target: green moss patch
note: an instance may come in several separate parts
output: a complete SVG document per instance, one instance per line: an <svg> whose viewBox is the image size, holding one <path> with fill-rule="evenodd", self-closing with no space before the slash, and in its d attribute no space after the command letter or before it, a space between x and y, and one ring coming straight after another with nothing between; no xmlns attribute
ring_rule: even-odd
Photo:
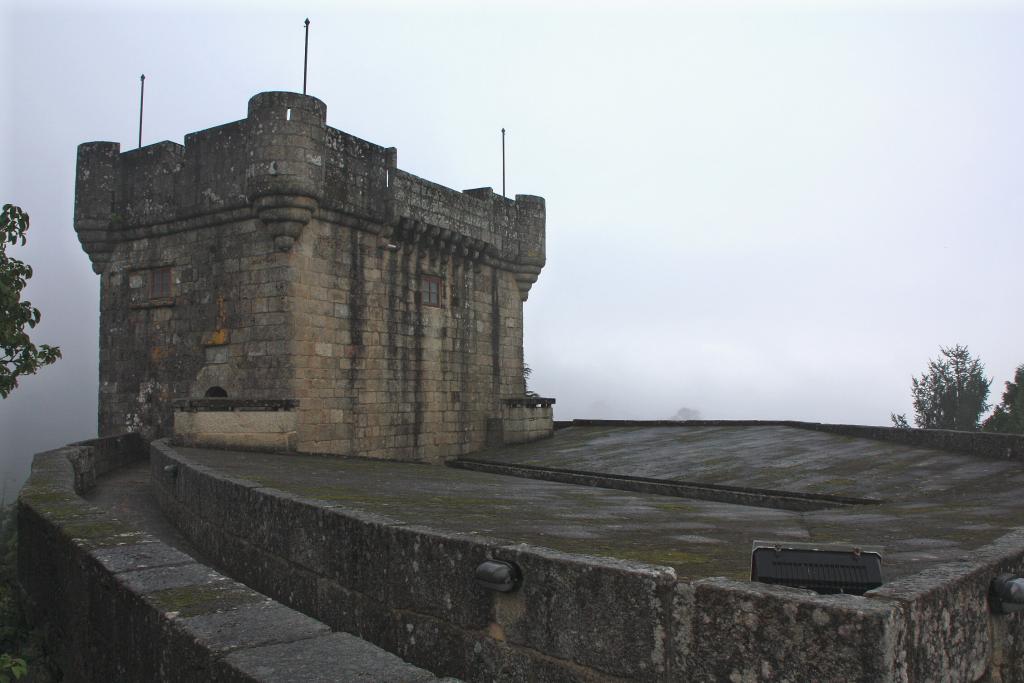
<svg viewBox="0 0 1024 683"><path fill-rule="evenodd" d="M243 605L263 602L268 600L266 597L239 584L230 583L226 584L206 584L165 589L151 593L146 597L154 606L163 612L175 612L181 618L229 611Z"/></svg>

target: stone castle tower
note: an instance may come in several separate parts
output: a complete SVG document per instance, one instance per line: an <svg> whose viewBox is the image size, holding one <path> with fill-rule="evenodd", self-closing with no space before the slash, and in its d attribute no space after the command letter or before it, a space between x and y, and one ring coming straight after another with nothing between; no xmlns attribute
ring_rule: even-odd
<svg viewBox="0 0 1024 683"><path fill-rule="evenodd" d="M326 105L315 97L270 91L251 98L246 119L187 135L184 146L166 141L123 153L116 142L85 142L79 148L74 227L101 280L99 435L138 431L151 438L169 435L176 428L185 442L435 461L495 444L529 440L551 434L551 400L526 397L523 373L523 304L545 261L545 207L543 198L518 194L513 202L486 188L457 192L398 170L396 149L377 146L326 125Z"/></svg>

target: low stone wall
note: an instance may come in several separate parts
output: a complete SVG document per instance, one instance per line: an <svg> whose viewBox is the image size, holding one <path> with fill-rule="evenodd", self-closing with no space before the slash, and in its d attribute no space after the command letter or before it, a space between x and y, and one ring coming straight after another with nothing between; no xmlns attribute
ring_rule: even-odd
<svg viewBox="0 0 1024 683"><path fill-rule="evenodd" d="M879 426L834 424L794 421L722 420L697 420L683 421L661 420L610 420L576 419L569 422L560 422L555 425L559 428L574 426L673 426L706 427L784 426L833 433L848 436L895 442L914 447L938 449L988 457L1024 459L1024 435L925 429L905 429Z"/></svg>
<svg viewBox="0 0 1024 683"><path fill-rule="evenodd" d="M123 524L108 512L92 505L78 495L95 485L96 477L147 454L147 446L136 434L74 444L35 456L31 475L18 499L18 578L31 619L43 627L67 682L88 681L217 681L342 680L361 681L435 681L435 677L351 635L331 632L326 625L283 606L201 564L149 535Z"/></svg>
<svg viewBox="0 0 1024 683"><path fill-rule="evenodd" d="M610 473L601 473L468 458L460 458L446 463L450 467L518 477L635 492L731 503L741 505L798 511L808 511L841 506L878 504L881 500L842 496L764 489L650 478Z"/></svg>
<svg viewBox="0 0 1024 683"><path fill-rule="evenodd" d="M549 437L553 434L553 405L556 399L544 398L528 398L505 399L502 408L502 444L515 444L529 442Z"/></svg>
<svg viewBox="0 0 1024 683"><path fill-rule="evenodd" d="M174 442L187 446L292 452L297 448L298 402L293 400L251 400L224 398L205 398L201 399L182 399L173 401L174 415Z"/></svg>
<svg viewBox="0 0 1024 683"><path fill-rule="evenodd" d="M688 582L677 579L672 568L578 555L465 534L447 533L292 495L222 474L190 461L165 443L154 442L150 461L162 508L205 553L248 584L336 628L354 633L427 669L476 681L676 681L832 680L877 681L924 680L1023 680L1024 614L990 615L986 605L987 582L1002 571L1024 572L1024 538L1016 532L976 552L971 563L946 566L926 588L904 581L886 585L866 597L818 595L808 591L716 578ZM475 566L488 557L515 562L525 578L516 593L487 592L473 583Z"/></svg>

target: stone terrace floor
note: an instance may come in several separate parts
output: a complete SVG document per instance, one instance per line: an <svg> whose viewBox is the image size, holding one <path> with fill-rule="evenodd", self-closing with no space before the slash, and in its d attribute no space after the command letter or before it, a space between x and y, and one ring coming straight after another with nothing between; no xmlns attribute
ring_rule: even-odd
<svg viewBox="0 0 1024 683"><path fill-rule="evenodd" d="M336 506L373 512L404 522L585 554L630 559L671 566L684 578L723 576L748 579L751 545L755 539L882 546L885 580L912 573L936 563L967 558L969 551L1001 536L1024 520L1024 463L990 459L780 426L687 427L683 426L576 426L561 430L550 440L475 454L473 458L694 482L882 499L884 503L798 512L542 481L438 466L337 457L285 455L203 449L178 449L187 458L230 475Z"/></svg>

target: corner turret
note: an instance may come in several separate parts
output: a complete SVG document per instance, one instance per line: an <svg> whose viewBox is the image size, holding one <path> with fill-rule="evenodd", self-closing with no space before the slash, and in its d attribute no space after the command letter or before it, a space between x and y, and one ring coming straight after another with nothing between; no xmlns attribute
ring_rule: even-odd
<svg viewBox="0 0 1024 683"><path fill-rule="evenodd" d="M91 260L93 271L98 274L102 273L110 259L117 237L113 234L120 148L120 144L113 142L89 142L79 145L77 156L76 189L74 215L74 226L80 242Z"/></svg>
<svg viewBox="0 0 1024 683"><path fill-rule="evenodd" d="M323 196L326 128L326 104L314 97L287 92L263 92L251 98L248 107L248 162L246 172L246 195L253 204L260 219L270 230L277 250L288 251L319 206Z"/></svg>

